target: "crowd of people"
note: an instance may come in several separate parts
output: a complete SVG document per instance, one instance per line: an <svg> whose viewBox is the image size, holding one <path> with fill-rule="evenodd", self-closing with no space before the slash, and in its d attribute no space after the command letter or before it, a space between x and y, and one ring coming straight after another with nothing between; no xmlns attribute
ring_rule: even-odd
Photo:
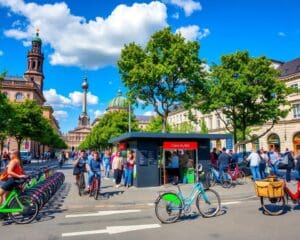
<svg viewBox="0 0 300 240"><path fill-rule="evenodd" d="M285 165L286 171L286 181L289 182L291 181L291 173L293 169L295 169L298 177L300 177L300 153L296 156L294 156L294 153L287 148L283 154L273 148L268 151L264 150L264 148L257 150L253 149L251 153L243 159L249 163L250 169L253 180L260 180L266 178L270 175L280 176L279 168L279 164ZM210 154L210 159L212 166L219 169L219 180L222 175L223 171L228 168L234 166L239 163L239 155L231 150L227 150L224 148L220 151L213 147L213 150Z"/></svg>
<svg viewBox="0 0 300 240"><path fill-rule="evenodd" d="M109 150L105 150L102 154L97 151L88 151L82 150L77 154L77 158L74 154L74 164L73 175L75 176L76 184L79 184L79 177L81 172L87 172L87 185L86 192L89 192L89 187L94 175L96 175L101 186L101 172L104 171L104 178L108 179L112 178L115 183L116 188L119 188L123 179L125 188L128 188L133 185L133 173L136 160L135 151L131 150L125 154L121 154L121 151L117 151L116 153L113 153Z"/></svg>

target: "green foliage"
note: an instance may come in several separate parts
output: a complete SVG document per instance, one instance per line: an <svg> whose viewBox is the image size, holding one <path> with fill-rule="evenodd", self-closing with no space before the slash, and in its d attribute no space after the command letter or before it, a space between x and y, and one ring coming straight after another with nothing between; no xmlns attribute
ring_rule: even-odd
<svg viewBox="0 0 300 240"><path fill-rule="evenodd" d="M79 149L100 149L109 146L108 140L113 137L121 135L128 132L128 111L116 111L114 112L109 112L104 115L83 142L80 144ZM131 115L131 127L132 131L138 130L138 125L135 116Z"/></svg>
<svg viewBox="0 0 300 240"><path fill-rule="evenodd" d="M201 125L200 126L201 130L200 130L202 134L208 134L208 128L204 119L203 120L202 119L200 123Z"/></svg>
<svg viewBox="0 0 300 240"><path fill-rule="evenodd" d="M160 133L158 132L163 132L163 128L162 119L160 116L154 116L150 118L150 121L148 125L146 126L145 131L146 132L155 132ZM167 122L166 132L171 132L171 127Z"/></svg>
<svg viewBox="0 0 300 240"><path fill-rule="evenodd" d="M137 105L142 101L144 106L153 105L155 112L162 118L163 132L167 131L167 117L172 107L177 103L185 100L187 92L193 87L202 85L202 79L205 75L199 57L199 45L197 41L187 41L179 34L172 34L170 27L155 33L144 48L132 42L124 47L121 53L121 57L118 62L118 66L124 85L129 89L128 94L129 99L133 104Z"/></svg>
<svg viewBox="0 0 300 240"><path fill-rule="evenodd" d="M172 128L172 132L177 133L191 133L195 132L194 126L193 126L191 122L184 122L180 124L179 124L176 126Z"/></svg>
<svg viewBox="0 0 300 240"><path fill-rule="evenodd" d="M202 89L195 89L190 100L198 108L204 113L207 113L215 111L222 121L226 126L227 130L233 134L235 143L238 141L238 134L241 133L241 140L246 141L247 130L250 127L262 125L269 121L275 123L287 115L289 108L282 106L288 106L287 97L291 92L291 88L289 88L282 82L278 79L280 72L271 67L271 61L263 57L251 58L248 52L243 52L239 51L236 53L222 56L220 65L214 65L211 69L211 75Z"/></svg>

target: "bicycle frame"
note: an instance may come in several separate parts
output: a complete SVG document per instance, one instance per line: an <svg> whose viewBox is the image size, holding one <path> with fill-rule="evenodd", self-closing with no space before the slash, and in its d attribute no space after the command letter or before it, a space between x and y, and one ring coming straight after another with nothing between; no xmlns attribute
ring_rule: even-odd
<svg viewBox="0 0 300 240"><path fill-rule="evenodd" d="M227 172L230 176L232 179L232 180L236 180L238 177L238 175L240 171L238 167L239 166L235 166L234 171L231 171L230 167L228 167L228 171Z"/></svg>
<svg viewBox="0 0 300 240"><path fill-rule="evenodd" d="M208 202L209 202L207 195L206 195L203 187L201 183L199 182L197 182L193 187L192 191L191 191L187 197L184 197L181 190L179 186L177 185L179 191L177 193L179 197L183 203L183 207L186 206L191 206L195 200L195 199L200 192L202 194L205 201Z"/></svg>
<svg viewBox="0 0 300 240"><path fill-rule="evenodd" d="M286 182L284 188L284 189L286 193L291 199L295 201L300 200L300 180L298 180L297 186L297 190L296 192L292 192L292 190L288 188L288 185L287 187Z"/></svg>
<svg viewBox="0 0 300 240"><path fill-rule="evenodd" d="M23 204L19 201L18 196L18 194L16 190L12 190L9 195L5 201L0 207L0 213L14 213L21 212L25 209L24 208ZM19 208L9 208L8 206L11 201L14 197L15 198L19 206Z"/></svg>

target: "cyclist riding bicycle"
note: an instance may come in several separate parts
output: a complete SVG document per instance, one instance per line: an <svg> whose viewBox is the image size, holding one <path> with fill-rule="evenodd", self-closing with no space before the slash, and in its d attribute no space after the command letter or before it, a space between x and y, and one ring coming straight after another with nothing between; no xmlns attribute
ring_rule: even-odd
<svg viewBox="0 0 300 240"><path fill-rule="evenodd" d="M4 198L6 198L8 195L10 191L11 191L18 185L17 180L21 178L26 178L26 175L24 175L23 170L21 166L21 162L19 158L19 153L17 150L13 150L10 155L10 160L7 166L7 169L8 179L1 185L0 190L0 206L4 201L3 197Z"/></svg>
<svg viewBox="0 0 300 240"><path fill-rule="evenodd" d="M80 153L80 155L77 160L75 160L74 164L73 175L77 176L76 177L76 184L79 185L79 180L81 171L82 172L86 172L86 163L85 150L81 150Z"/></svg>
<svg viewBox="0 0 300 240"><path fill-rule="evenodd" d="M88 178L88 187L87 191L89 191L89 187L95 174L97 175L99 184L98 185L99 187L98 192L100 188L101 174L101 166L103 165L102 160L99 156L99 154L96 150L94 153L93 151L93 158L88 160L87 164Z"/></svg>

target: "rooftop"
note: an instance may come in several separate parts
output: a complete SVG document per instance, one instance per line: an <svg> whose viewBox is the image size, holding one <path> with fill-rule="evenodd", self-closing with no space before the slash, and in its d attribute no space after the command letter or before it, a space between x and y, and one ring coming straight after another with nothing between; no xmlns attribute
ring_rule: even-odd
<svg viewBox="0 0 300 240"><path fill-rule="evenodd" d="M212 140L221 139L232 139L232 138L231 134L198 134L194 133L190 134L174 133L159 133L139 132L130 132L132 133L127 133L109 140L109 143L115 143L120 142L125 140L142 138L147 139L154 139L152 138L161 139L172 139L176 140L185 139L196 139L194 140L201 139L208 139Z"/></svg>
<svg viewBox="0 0 300 240"><path fill-rule="evenodd" d="M283 77L297 73L300 73L300 58L297 58L293 60L282 64L278 69L282 71L281 76L282 77Z"/></svg>

